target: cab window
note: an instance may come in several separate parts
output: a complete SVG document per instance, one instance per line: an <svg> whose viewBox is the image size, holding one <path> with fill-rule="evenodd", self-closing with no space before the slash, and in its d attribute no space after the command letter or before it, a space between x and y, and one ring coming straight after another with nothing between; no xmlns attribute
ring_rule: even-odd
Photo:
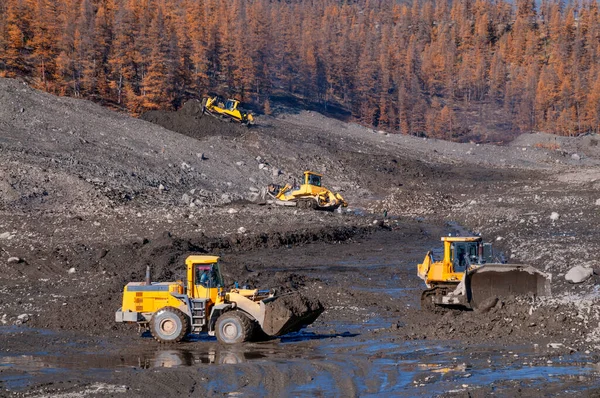
<svg viewBox="0 0 600 398"><path fill-rule="evenodd" d="M309 175L308 182L309 185L311 185L319 187L321 186L321 177L316 175Z"/></svg>

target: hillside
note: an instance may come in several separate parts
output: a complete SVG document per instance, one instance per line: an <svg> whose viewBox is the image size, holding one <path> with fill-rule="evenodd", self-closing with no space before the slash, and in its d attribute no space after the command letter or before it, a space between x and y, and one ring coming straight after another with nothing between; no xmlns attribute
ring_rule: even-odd
<svg viewBox="0 0 600 398"><path fill-rule="evenodd" d="M581 363L595 362L599 320L595 276L582 285L567 284L563 274L575 264L595 267L600 248L597 237L600 156L596 134L572 138L539 134L523 135L507 146L458 143L386 133L299 109L273 117L261 116L251 129L186 112L156 111L143 117L156 123L125 116L84 100L53 96L11 79L0 79L0 316L4 327L2 393L138 396L176 391L182 394L228 393L235 389L250 395L264 391L279 396L303 390L335 395L349 390L353 395L393 393L404 387L409 395L429 395L458 388L470 377L470 388L484 396L497 388L510 396L521 390L534 394L540 387L534 376L515 382L502 378L494 388L487 381L488 358L507 372L519 371L520 362L507 352L519 346L534 369L549 366L547 361L560 361L568 371L543 382L543 388L598 388L593 374L582 373L575 382L565 376ZM300 291L321 300L328 309L307 332L230 349L205 336L168 349L138 335L135 328L113 323L124 283L143 279L146 264L152 266L153 280L183 279L183 259L190 253L221 254L227 280L258 287ZM553 298L508 299L489 313L451 311L444 315L423 312L418 303L423 284L415 275L415 266L430 248L439 246L439 236L469 230L480 233L514 262L525 262L553 274ZM322 212L257 204L250 201L266 184L297 179L305 168L324 173L324 184L341 192L350 204L344 212ZM442 379L416 365L437 360L441 362L474 361L476 370L454 370ZM396 384L382 381L369 372L386 373ZM14 326L22 314L27 314L27 324Z"/></svg>

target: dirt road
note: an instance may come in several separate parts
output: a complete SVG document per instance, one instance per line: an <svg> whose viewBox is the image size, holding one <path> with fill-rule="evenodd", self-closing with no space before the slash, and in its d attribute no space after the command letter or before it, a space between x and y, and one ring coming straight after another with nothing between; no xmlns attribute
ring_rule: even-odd
<svg viewBox="0 0 600 398"><path fill-rule="evenodd" d="M152 122L177 121L182 134L108 111L90 103L38 93L13 80L0 79L0 370L0 396L143 396L170 395L363 396L367 395L530 396L549 394L593 395L597 391L599 323L597 277L581 285L566 284L563 274L576 263L595 267L598 254L598 155L595 135L567 139L538 134L526 136L509 146L459 144L386 134L322 117L312 112L289 111L274 118L262 117L253 129L215 123L186 111L178 115L153 114ZM301 332L271 341L229 348L207 337L174 346L162 346L131 328L112 322L124 283L142 279L146 265L152 265L155 280L169 280L183 275L183 260L190 252L221 254L228 282L296 290L321 300L327 309L315 324ZM541 300L507 299L489 313L449 312L440 315L421 311L418 302L423 285L416 275L416 263L447 234L460 226L483 235L515 262L526 262L553 274L553 298ZM342 192L351 207L342 214L254 205L248 201L261 187L297 177L305 168L324 173L324 184ZM383 210L390 218L382 223Z"/></svg>

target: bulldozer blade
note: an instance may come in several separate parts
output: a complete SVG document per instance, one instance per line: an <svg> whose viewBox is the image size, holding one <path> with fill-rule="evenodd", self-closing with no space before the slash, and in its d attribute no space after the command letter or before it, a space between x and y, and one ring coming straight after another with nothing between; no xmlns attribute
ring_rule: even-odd
<svg viewBox="0 0 600 398"><path fill-rule="evenodd" d="M314 322L325 309L318 300L311 300L297 293L271 297L260 302L261 310L264 315L263 320L260 326L267 335L274 336L279 336L298 331L303 327Z"/></svg>
<svg viewBox="0 0 600 398"><path fill-rule="evenodd" d="M551 293L550 281L551 283L551 275L540 271L533 267L528 265L514 264L487 264L483 266L470 271L466 275L465 283L467 299L471 308L476 309L481 304L490 299L504 297L508 297L522 295L549 296Z"/></svg>

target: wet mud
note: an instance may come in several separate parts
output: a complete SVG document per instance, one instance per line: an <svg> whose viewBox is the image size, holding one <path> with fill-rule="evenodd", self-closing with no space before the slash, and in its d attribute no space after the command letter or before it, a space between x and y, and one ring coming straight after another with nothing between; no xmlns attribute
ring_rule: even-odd
<svg viewBox="0 0 600 398"><path fill-rule="evenodd" d="M246 396L366 396L371 395L416 396L499 396L532 395L555 388L576 393L588 391L598 373L598 355L561 345L554 348L543 343L543 338L533 340L515 331L502 339L487 332L486 326L509 316L525 320L527 311L518 316L517 301L509 301L492 316L470 312L450 312L442 317L420 310L418 299L422 286L415 274L415 265L428 249L438 244L439 235L454 231L452 226L406 220L397 229L376 231L346 240L296 245L286 245L239 252L225 251L223 255L234 279L245 284L259 281L287 287L324 303L325 310L315 323L299 332L268 341L225 347L209 336L194 337L180 344L165 346L154 342L147 332L140 335L134 327L114 331L118 337L108 335L92 336L75 330L62 332L24 327L12 327L2 330L3 350L0 356L0 381L5 395L33 392L60 396L74 392L95 396L144 396L167 393L162 384L173 386L169 394L176 392L185 396L235 394ZM524 331L534 330L523 321Z"/></svg>

